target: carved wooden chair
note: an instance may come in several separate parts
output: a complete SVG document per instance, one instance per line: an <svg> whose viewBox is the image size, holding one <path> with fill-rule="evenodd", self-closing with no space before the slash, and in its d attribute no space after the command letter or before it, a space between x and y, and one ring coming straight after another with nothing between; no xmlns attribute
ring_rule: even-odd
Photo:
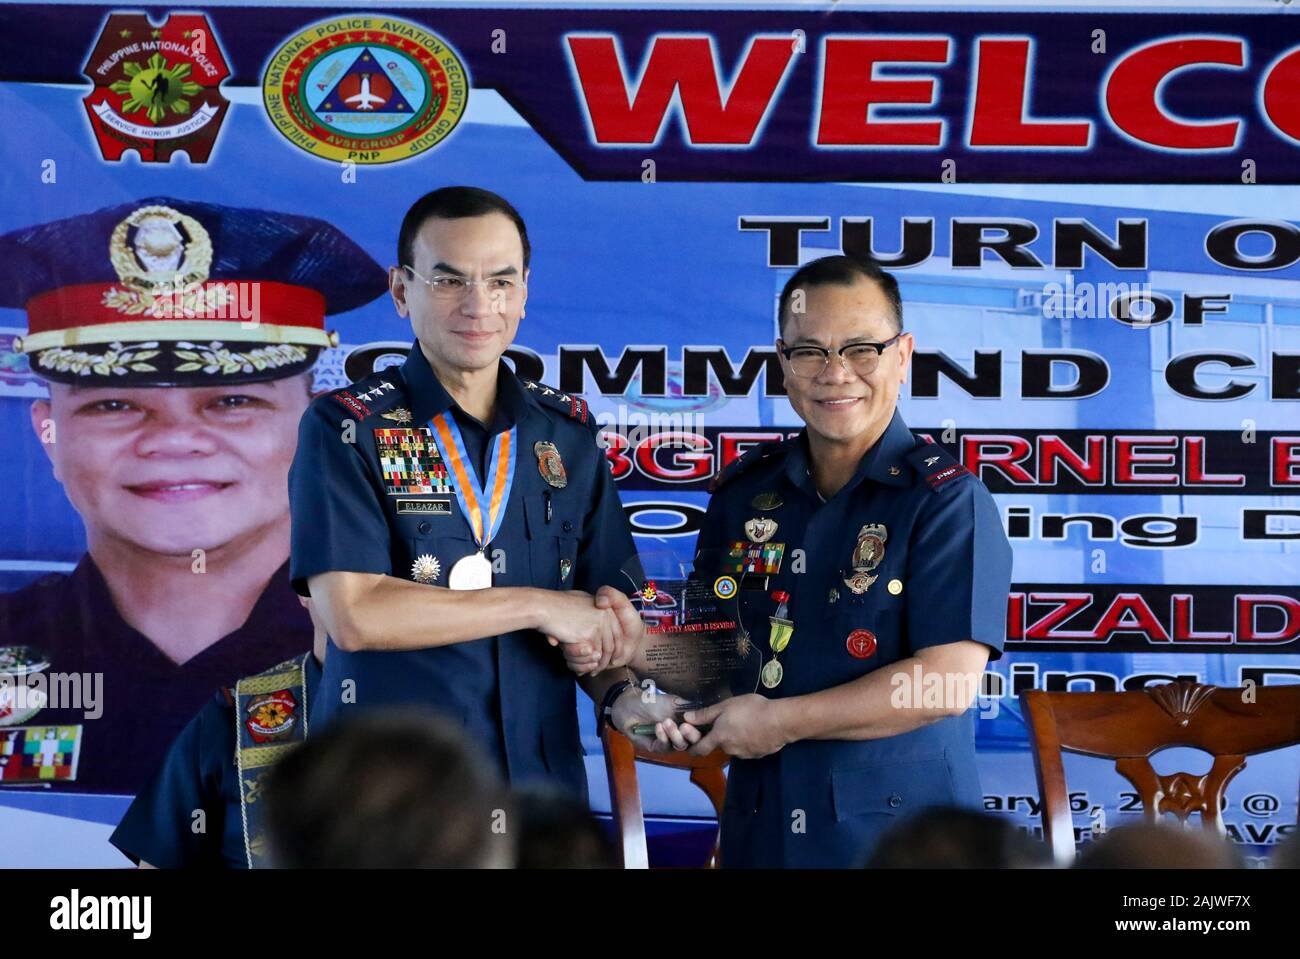
<svg viewBox="0 0 1300 959"><path fill-rule="evenodd" d="M652 753L639 750L632 741L606 723L602 723L602 739L614 821L620 836L620 849L623 867L643 869L649 866L645 826L636 769L637 761L658 765L690 770L690 781L706 793L720 821L725 796L726 782L725 769L730 757L717 749L705 758L677 752ZM720 832L717 832L705 869L718 867Z"/></svg>
<svg viewBox="0 0 1300 959"><path fill-rule="evenodd" d="M1032 744L1046 837L1056 861L1069 864L1075 856L1073 824L1062 762L1062 750L1116 760L1115 769L1137 788L1147 822L1155 822L1168 813L1185 823L1190 814L1200 812L1204 829L1224 836L1220 813L1228 783L1246 764L1246 757L1300 743L1300 685L1231 688L1179 682L1128 692L1062 692L1026 691L1019 695ZM1156 773L1149 760L1154 753L1175 745L1198 748L1213 755L1212 767L1205 775Z"/></svg>

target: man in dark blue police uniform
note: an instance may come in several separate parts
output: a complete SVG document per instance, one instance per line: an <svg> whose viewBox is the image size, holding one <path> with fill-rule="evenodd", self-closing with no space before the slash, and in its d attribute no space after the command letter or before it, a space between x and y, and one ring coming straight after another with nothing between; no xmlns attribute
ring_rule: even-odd
<svg viewBox="0 0 1300 959"><path fill-rule="evenodd" d="M585 797L586 779L577 722L573 672L596 701L627 689L620 666L635 661L642 636L642 622L624 592L640 588L642 578L629 528L584 401L520 378L500 360L524 317L530 254L525 224L510 203L488 191L452 186L417 200L404 219L389 287L399 314L410 318L416 339L405 361L315 400L303 419L290 479L293 526L291 574L295 588L311 595L332 640L311 718L317 728L350 710L403 705L429 706L456 720L512 783L544 778ZM650 721L672 712L663 702L645 706Z"/></svg>
<svg viewBox="0 0 1300 959"><path fill-rule="evenodd" d="M325 629L313 614L314 633L312 651L219 690L178 735L153 779L137 793L109 841L142 868L239 869L268 865L260 792L272 762L257 762L265 756L278 761L284 746L306 738L306 708L317 692L326 645ZM310 611L310 600L299 600Z"/></svg>
<svg viewBox="0 0 1300 959"><path fill-rule="evenodd" d="M873 263L836 255L810 263L795 273L781 294L779 350L790 402L807 426L796 439L751 450L720 475L699 539L700 556L721 555L740 580L740 613L765 660L758 690L665 722L674 747L705 754L716 748L733 755L722 823L721 862L728 867L860 866L878 835L917 807L981 802L974 750L973 705L984 666L1002 651L1012 556L995 504L984 486L939 447L916 440L895 408L913 349L912 336L904 332L897 282Z"/></svg>
<svg viewBox="0 0 1300 959"><path fill-rule="evenodd" d="M216 688L310 649L311 625L288 582L289 521L286 482L298 422L312 397L312 369L322 349L337 342L324 317L359 307L384 291L384 273L378 264L334 226L315 218L164 197L153 197L27 228L0 237L0 305L25 308L29 330L18 346L50 391L31 405L31 426L86 531L87 552L69 574L50 574L0 599L0 664L17 659L27 678L40 674L103 684L96 704L51 701L40 712L0 710L0 788L132 794L155 773L170 743Z"/></svg>

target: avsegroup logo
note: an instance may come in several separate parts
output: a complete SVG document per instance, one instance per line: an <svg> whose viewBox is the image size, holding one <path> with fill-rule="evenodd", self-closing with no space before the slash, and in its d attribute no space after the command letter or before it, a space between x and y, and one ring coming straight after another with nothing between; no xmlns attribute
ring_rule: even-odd
<svg viewBox="0 0 1300 959"><path fill-rule="evenodd" d="M416 24L390 17L344 16L319 23L286 41L270 59L263 80L263 101L274 126L297 147L330 160L370 164L388 163L412 157L436 145L454 129L464 112L470 88L466 71L456 53L439 37Z"/></svg>

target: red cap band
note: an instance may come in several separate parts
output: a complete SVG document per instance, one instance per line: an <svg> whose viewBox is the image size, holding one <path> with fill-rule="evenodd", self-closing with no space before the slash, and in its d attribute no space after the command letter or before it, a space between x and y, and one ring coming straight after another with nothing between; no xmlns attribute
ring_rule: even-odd
<svg viewBox="0 0 1300 959"><path fill-rule="evenodd" d="M208 306L196 297L186 297L190 302L183 303L170 289L159 290L155 302L163 303L164 312L145 310L133 314L103 302L111 290L124 297L133 294L129 287L101 283L72 285L49 290L32 297L26 304L30 335L122 322L204 320L324 330L325 298L320 292L310 288L271 281L206 281L193 291L223 289L227 294L223 305Z"/></svg>

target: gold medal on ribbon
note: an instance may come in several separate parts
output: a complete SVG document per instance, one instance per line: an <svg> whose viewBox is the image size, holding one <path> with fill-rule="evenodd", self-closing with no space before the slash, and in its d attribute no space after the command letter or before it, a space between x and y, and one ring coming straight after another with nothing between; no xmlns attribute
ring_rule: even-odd
<svg viewBox="0 0 1300 959"><path fill-rule="evenodd" d="M465 447L458 426L447 413L440 413L430 421L431 433L440 455L447 465L459 504L479 551L459 560L452 566L448 578L448 587L454 589L480 589L492 586L492 565L486 556L487 547L499 531L504 520L515 471L518 426L496 435L489 455L490 471L485 485L480 487L473 466L465 452Z"/></svg>
<svg viewBox="0 0 1300 959"><path fill-rule="evenodd" d="M769 616L770 629L769 636L769 645L773 654L771 659L763 667L760 678L766 688L772 689L779 685L783 677L783 667L776 657L787 648L792 638L794 623L788 616L787 609L789 594L783 591L773 591L772 596L778 604L774 615Z"/></svg>
<svg viewBox="0 0 1300 959"><path fill-rule="evenodd" d="M792 621L773 616L769 618L771 628L769 638L769 644L774 654L779 654L785 650L791 640L794 626Z"/></svg>

